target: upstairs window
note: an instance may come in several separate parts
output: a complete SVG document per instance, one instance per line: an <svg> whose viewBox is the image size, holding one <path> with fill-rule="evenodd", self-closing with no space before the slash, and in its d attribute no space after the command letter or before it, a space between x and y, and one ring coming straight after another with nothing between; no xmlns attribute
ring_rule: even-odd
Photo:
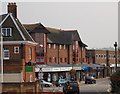
<svg viewBox="0 0 120 94"><path fill-rule="evenodd" d="M56 44L54 44L54 50L56 48Z"/></svg>
<svg viewBox="0 0 120 94"><path fill-rule="evenodd" d="M17 47L14 47L14 53L17 54L19 53L19 47L15 46Z"/></svg>
<svg viewBox="0 0 120 94"><path fill-rule="evenodd" d="M66 49L66 45L64 45L64 49Z"/></svg>
<svg viewBox="0 0 120 94"><path fill-rule="evenodd" d="M2 28L2 30L3 36L8 37L12 36L12 29L10 28Z"/></svg>
<svg viewBox="0 0 120 94"><path fill-rule="evenodd" d="M31 61L32 57L32 48L29 48L29 58Z"/></svg>
<svg viewBox="0 0 120 94"><path fill-rule="evenodd" d="M5 61L6 60L10 58L10 54L9 49L4 49L4 53L3 53Z"/></svg>
<svg viewBox="0 0 120 94"><path fill-rule="evenodd" d="M59 49L62 49L62 45L59 45Z"/></svg>
<svg viewBox="0 0 120 94"><path fill-rule="evenodd" d="M51 48L51 44L48 44L48 47Z"/></svg>

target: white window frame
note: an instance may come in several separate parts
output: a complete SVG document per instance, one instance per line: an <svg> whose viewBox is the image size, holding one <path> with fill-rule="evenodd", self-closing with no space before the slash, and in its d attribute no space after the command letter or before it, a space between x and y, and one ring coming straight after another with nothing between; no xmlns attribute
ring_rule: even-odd
<svg viewBox="0 0 120 94"><path fill-rule="evenodd" d="M56 44L54 44L53 46L54 50L56 48Z"/></svg>
<svg viewBox="0 0 120 94"><path fill-rule="evenodd" d="M59 48L62 49L62 45L59 45Z"/></svg>
<svg viewBox="0 0 120 94"><path fill-rule="evenodd" d="M98 54L96 54L96 58L98 58Z"/></svg>
<svg viewBox="0 0 120 94"><path fill-rule="evenodd" d="M64 45L64 49L66 49L66 45Z"/></svg>
<svg viewBox="0 0 120 94"><path fill-rule="evenodd" d="M48 44L48 47L51 48L51 44Z"/></svg>
<svg viewBox="0 0 120 94"><path fill-rule="evenodd" d="M30 78L30 82L32 82L33 77L31 73Z"/></svg>
<svg viewBox="0 0 120 94"><path fill-rule="evenodd" d="M4 49L4 54L3 52L4 60L6 60L10 59L10 53L9 49ZM6 58L5 56L5 52L7 52L8 56Z"/></svg>
<svg viewBox="0 0 120 94"><path fill-rule="evenodd" d="M17 54L19 53L19 46L15 46L14 49L14 53Z"/></svg>
<svg viewBox="0 0 120 94"><path fill-rule="evenodd" d="M29 51L29 58L31 61L32 57L32 48L30 46Z"/></svg>
<svg viewBox="0 0 120 94"><path fill-rule="evenodd" d="M4 34L3 31L3 29L7 30L6 31L5 35L2 35L6 37L9 36L7 37L12 36L12 28L5 28L1 28L2 33ZM10 29L10 35L8 35L7 29Z"/></svg>

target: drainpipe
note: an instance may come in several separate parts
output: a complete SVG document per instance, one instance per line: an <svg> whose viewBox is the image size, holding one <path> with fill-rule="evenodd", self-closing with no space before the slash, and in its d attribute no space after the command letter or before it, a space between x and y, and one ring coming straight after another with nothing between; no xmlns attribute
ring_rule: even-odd
<svg viewBox="0 0 120 94"><path fill-rule="evenodd" d="M59 63L59 43L58 45L58 65Z"/></svg>

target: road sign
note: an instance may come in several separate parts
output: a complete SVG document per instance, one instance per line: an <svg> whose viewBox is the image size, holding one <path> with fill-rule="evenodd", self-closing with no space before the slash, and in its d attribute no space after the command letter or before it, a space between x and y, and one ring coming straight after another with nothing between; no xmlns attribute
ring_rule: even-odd
<svg viewBox="0 0 120 94"><path fill-rule="evenodd" d="M38 75L38 77L40 80L43 79L43 72L41 68L40 69Z"/></svg>

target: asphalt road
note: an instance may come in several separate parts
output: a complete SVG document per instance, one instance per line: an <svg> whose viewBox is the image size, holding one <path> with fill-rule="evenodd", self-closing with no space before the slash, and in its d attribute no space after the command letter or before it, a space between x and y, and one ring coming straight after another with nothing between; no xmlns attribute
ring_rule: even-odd
<svg viewBox="0 0 120 94"><path fill-rule="evenodd" d="M83 80L80 84L80 94L110 94L109 91L110 86L110 82L108 78L103 78L101 79L97 79L96 84L85 84ZM58 87L52 86L54 87L44 87L44 92L63 92L63 87Z"/></svg>
<svg viewBox="0 0 120 94"><path fill-rule="evenodd" d="M108 78L104 78L102 79L98 79L96 82L96 84L85 84L82 82L80 86L81 86L80 91L81 93L79 94L111 94L109 92L110 86L110 82Z"/></svg>

